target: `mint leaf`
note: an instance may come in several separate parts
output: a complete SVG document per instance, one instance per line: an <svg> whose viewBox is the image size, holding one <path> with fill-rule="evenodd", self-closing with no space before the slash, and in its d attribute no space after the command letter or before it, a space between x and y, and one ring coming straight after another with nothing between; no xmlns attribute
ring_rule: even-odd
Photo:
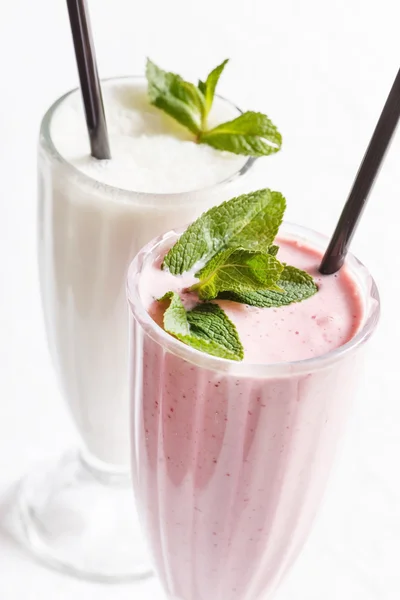
<svg viewBox="0 0 400 600"><path fill-rule="evenodd" d="M229 248L216 254L195 276L201 280L191 287L189 291L196 291L201 300L210 300L216 298L219 293L224 291L241 292L256 291L275 287L277 281L284 267L277 259L270 255L259 252L252 252L241 249Z"/></svg>
<svg viewBox="0 0 400 600"><path fill-rule="evenodd" d="M204 97L201 91L193 84L185 81L178 75L169 72L165 72L148 59L146 67L146 76L148 83L148 95L151 104L159 108L168 114L196 135L200 133L201 128L202 116L204 112Z"/></svg>
<svg viewBox="0 0 400 600"><path fill-rule="evenodd" d="M279 250L279 246L275 245L271 245L269 249L268 248L268 253L273 256L276 256Z"/></svg>
<svg viewBox="0 0 400 600"><path fill-rule="evenodd" d="M189 335L189 324L187 320L187 314L180 297L176 292L169 292L157 301L161 302L170 300L170 304L167 310L165 311L163 319L164 327L166 331L172 333L177 337L184 337Z"/></svg>
<svg viewBox="0 0 400 600"><path fill-rule="evenodd" d="M232 360L242 360L244 356L244 351L235 326L230 320L222 309L217 304L207 303L198 305L186 314L189 322L192 341L191 345L197 349L222 358L228 358Z"/></svg>
<svg viewBox="0 0 400 600"><path fill-rule="evenodd" d="M266 156L277 152L281 149L282 139L281 135L270 119L265 114L250 111L244 113L235 119L220 125L209 131L202 131L199 135L198 139L200 143L205 143L219 150L226 151L237 154L253 156Z"/></svg>
<svg viewBox="0 0 400 600"><path fill-rule="evenodd" d="M206 89L206 83L201 80L199 80L198 83L198 88L205 97Z"/></svg>
<svg viewBox="0 0 400 600"><path fill-rule="evenodd" d="M164 259L163 268L167 268L174 276L190 270L197 263L207 261L229 244L232 239L238 239L239 234L254 220L260 218L260 214L274 201L273 195L269 189L265 189L239 196L210 209L189 226L172 248L168 252ZM246 232L243 236L248 239Z"/></svg>
<svg viewBox="0 0 400 600"><path fill-rule="evenodd" d="M197 86L182 79L179 75L164 71L148 59L146 67L146 75L148 82L148 94L150 103L164 111L192 132L196 137L197 143L205 143L219 150L254 157L264 156L278 152L281 148L282 138L276 127L268 117L261 113L250 111L244 113L235 119L219 125L211 130L207 130L207 119L212 106L218 81L228 61L226 60L211 71L205 82L200 79Z"/></svg>
<svg viewBox="0 0 400 600"><path fill-rule="evenodd" d="M166 331L184 343L200 351L222 358L239 361L243 359L244 353L236 328L224 312L218 305L209 303L198 305L187 313L177 292L168 292L159 301L171 301L169 306L164 312L164 327Z"/></svg>
<svg viewBox="0 0 400 600"><path fill-rule="evenodd" d="M286 207L286 201L283 195L279 192L271 191L272 198L264 210L235 236L228 243L229 246L239 247L250 250L255 250L271 254L270 249L281 225Z"/></svg>
<svg viewBox="0 0 400 600"><path fill-rule="evenodd" d="M214 98L216 86L217 86L219 79L229 59L226 59L209 74L205 82L199 81L198 88L203 93L205 102L204 103L204 109L202 123L202 128L205 129L206 127L206 120L208 116L211 109Z"/></svg>
<svg viewBox="0 0 400 600"><path fill-rule="evenodd" d="M232 300L241 303L259 307L278 307L290 304L296 302L300 302L314 295L319 290L312 277L306 272L291 266L285 265L284 269L277 283L278 286L282 288L282 292L268 290L252 292L223 292L218 295L218 298Z"/></svg>

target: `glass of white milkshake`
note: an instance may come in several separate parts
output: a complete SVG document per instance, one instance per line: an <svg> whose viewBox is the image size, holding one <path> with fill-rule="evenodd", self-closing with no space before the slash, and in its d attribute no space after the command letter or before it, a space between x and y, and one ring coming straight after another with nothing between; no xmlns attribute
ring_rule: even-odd
<svg viewBox="0 0 400 600"><path fill-rule="evenodd" d="M145 77L131 77L106 80L102 86L113 160L100 162L91 157L80 94L76 89L61 98L47 111L41 126L39 149L39 251L40 281L46 329L51 355L64 397L81 438L81 448L45 471L30 474L21 485L19 512L24 528L25 541L33 552L51 565L81 577L109 581L118 581L146 576L149 569L136 524L132 518L132 502L129 472L129 436L127 362L128 333L125 282L129 263L140 248L152 238L173 227L185 225L211 206L247 190L246 174L254 162L253 158L222 152L194 142L190 133L168 116L148 103ZM216 96L209 122L212 126L233 118L241 112L228 101Z"/></svg>

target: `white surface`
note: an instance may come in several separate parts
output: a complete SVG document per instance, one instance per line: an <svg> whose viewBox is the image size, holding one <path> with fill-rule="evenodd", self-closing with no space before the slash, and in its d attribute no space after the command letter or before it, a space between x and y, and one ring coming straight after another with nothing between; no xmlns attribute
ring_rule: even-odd
<svg viewBox="0 0 400 600"><path fill-rule="evenodd" d="M157 0L139 5L131 0L94 1L90 3L102 76L142 72L146 54L164 66L195 79L229 55L232 59L219 91L245 108L266 111L279 126L284 136L284 152L262 163L260 182L285 192L289 203L288 218L330 233L399 65L398 4L393 0L338 0L332 4L315 0L270 2L263 0L205 0L200 5L179 0L166 3ZM3 7L0 29L3 83L0 104L1 209L0 224L0 491L4 510L10 485L39 458L54 456L74 441L74 434L58 393L45 344L39 303L35 252L36 138L40 117L53 99L78 82L64 2L15 0ZM396 353L400 331L398 304L400 259L398 254L400 178L399 171L400 133L394 143L352 248L374 273L382 293L383 315L379 331L371 344L368 370L347 431L347 437L324 506L310 542L276 600L397 600L400 595L400 482L398 464L400 449L399 367ZM24 556L3 531L7 523L2 517L0 536L0 598L6 600L119 600L127 598L158 600L162 598L155 583L115 588L81 583L41 568Z"/></svg>

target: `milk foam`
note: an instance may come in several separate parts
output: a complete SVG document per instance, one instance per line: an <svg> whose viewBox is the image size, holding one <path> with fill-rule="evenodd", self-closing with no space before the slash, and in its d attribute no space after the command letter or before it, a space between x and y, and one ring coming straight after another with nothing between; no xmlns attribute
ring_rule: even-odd
<svg viewBox="0 0 400 600"><path fill-rule="evenodd" d="M80 93L76 91L70 94L59 108L52 119L51 134L55 145L60 154L77 168L98 181L127 190L156 193L174 193L204 188L229 178L242 168L246 161L246 157L218 151L205 144L195 144L194 135L160 110L150 105L147 96L146 84L141 79L134 88L131 80L120 79L117 84L106 83L103 87L104 102L113 160L99 161L91 157ZM232 105L216 97L209 121L210 127L238 116L238 110Z"/></svg>

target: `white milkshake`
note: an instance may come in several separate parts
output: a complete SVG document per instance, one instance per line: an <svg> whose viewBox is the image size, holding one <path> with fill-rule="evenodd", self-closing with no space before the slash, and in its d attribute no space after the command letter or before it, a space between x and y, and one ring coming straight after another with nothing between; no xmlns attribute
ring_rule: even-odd
<svg viewBox="0 0 400 600"><path fill-rule="evenodd" d="M125 282L128 265L139 249L152 238L166 230L186 224L213 205L246 191L242 175L254 159L217 151L206 145L196 144L188 131L147 101L145 80L141 78L109 80L102 88L110 138L112 161L99 161L91 159L80 93L74 92L61 99L46 115L42 128L39 165L39 224L40 274L45 317L50 347L65 397L88 452L103 463L124 467L129 463L127 364L127 315L125 295ZM239 110L226 101L216 97L209 121L212 126L236 117Z"/></svg>

